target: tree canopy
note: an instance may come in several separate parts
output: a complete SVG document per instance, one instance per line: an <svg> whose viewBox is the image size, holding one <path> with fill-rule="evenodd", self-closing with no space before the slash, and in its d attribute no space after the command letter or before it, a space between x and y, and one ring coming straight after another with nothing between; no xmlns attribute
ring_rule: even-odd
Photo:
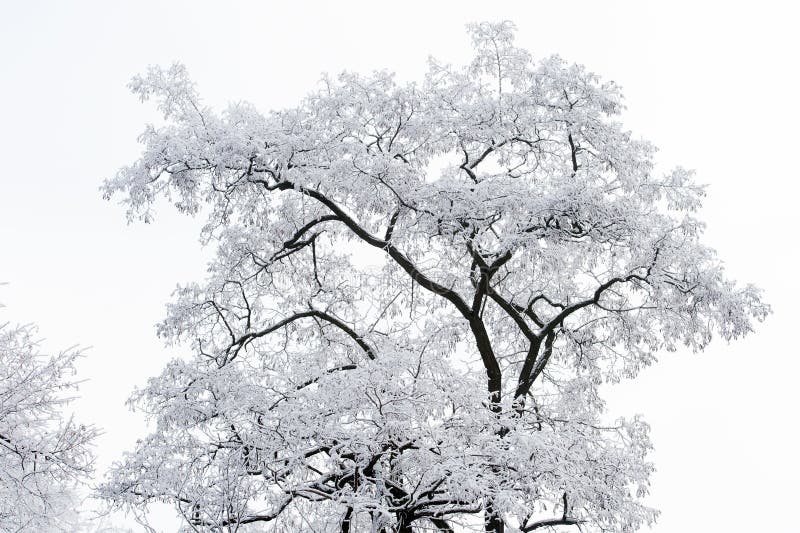
<svg viewBox="0 0 800 533"><path fill-rule="evenodd" d="M53 355L42 354L35 326L4 323L0 325L0 531L75 531L81 521L76 487L90 475L94 458L91 442L98 433L93 427L77 423L63 412L70 400L69 391L77 388L74 378L74 364L81 351L73 349Z"/></svg>
<svg viewBox="0 0 800 533"><path fill-rule="evenodd" d="M117 507L142 508L155 501L174 503L189 528L216 531L453 531L462 525L497 533L579 525L585 531L632 531L654 520L657 512L641 502L649 487L648 427L639 417L609 421L598 391L601 384L634 377L662 351L702 350L715 334L729 340L745 334L769 312L757 289L728 281L713 250L700 242L704 226L695 216L704 192L685 168L659 173L654 162L654 147L625 130L617 118L624 107L618 86L556 56L537 60L514 44L512 23L470 25L475 58L462 68L432 61L421 83L398 83L390 72L330 76L295 108L263 113L247 103L234 103L220 114L203 104L183 65L151 69L130 86L144 100L155 99L166 120L144 130L142 157L104 183L105 196L121 196L131 219L153 220L155 200L166 197L180 212L206 217L201 238L218 249L205 281L180 286L158 331L167 342L185 351L131 398L132 403L152 416L156 427L112 472L100 493Z"/></svg>

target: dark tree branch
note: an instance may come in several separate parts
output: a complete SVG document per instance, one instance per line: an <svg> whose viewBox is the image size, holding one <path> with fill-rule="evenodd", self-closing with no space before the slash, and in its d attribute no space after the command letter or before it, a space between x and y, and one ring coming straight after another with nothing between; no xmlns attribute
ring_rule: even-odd
<svg viewBox="0 0 800 533"><path fill-rule="evenodd" d="M530 328L517 307L503 298L493 287L489 287L488 295L500 308L504 310L509 317L516 323L518 327L528 340L532 342L537 338L536 334Z"/></svg>
<svg viewBox="0 0 800 533"><path fill-rule="evenodd" d="M571 155L573 174L577 171L579 167L577 159L577 149L575 144L571 132L568 135L568 140L570 147L571 151Z"/></svg>
<svg viewBox="0 0 800 533"><path fill-rule="evenodd" d="M246 334L238 338L231 348L235 356L243 347L254 339L265 336L278 330L297 320L304 318L313 317L321 319L338 328L355 341L357 345L361 348L370 359L376 359L376 354L370 345L356 332L342 321L330 314L319 310L314 309L296 313L265 328L259 331Z"/></svg>
<svg viewBox="0 0 800 533"><path fill-rule="evenodd" d="M389 222L384 238L384 242L389 242L391 238L394 231L395 226L400 214L400 210L396 210L392 215Z"/></svg>
<svg viewBox="0 0 800 533"><path fill-rule="evenodd" d="M553 519L546 519L529 524L521 528L521 531L528 532L547 527L578 525L582 523L582 521L574 518L555 518Z"/></svg>
<svg viewBox="0 0 800 533"><path fill-rule="evenodd" d="M524 525L520 528L522 532L527 532L546 527L554 527L563 525L567 526L572 525L579 525L584 521L569 517L569 508L567 495L566 491L562 497L563 512L561 518L546 519Z"/></svg>
<svg viewBox="0 0 800 533"><path fill-rule="evenodd" d="M309 222L300 228L291 238L284 242L284 247L288 249L295 248L301 244L300 240L306 232L315 226L321 223L338 220L337 215L323 215Z"/></svg>
<svg viewBox="0 0 800 533"><path fill-rule="evenodd" d="M351 529L351 521L353 513L353 509L352 506L348 506L344 515L341 522L340 531L342 533L350 533Z"/></svg>
<svg viewBox="0 0 800 533"><path fill-rule="evenodd" d="M537 378L544 369L552 354L552 350L555 337L555 332L547 333L544 342L544 350L539 358L539 351L542 345L541 341L538 340L532 343L520 374L517 387L514 398L517 401L521 401L528 392Z"/></svg>
<svg viewBox="0 0 800 533"><path fill-rule="evenodd" d="M471 313L470 308L457 292L442 285L432 280L419 270L416 265L393 245L385 240L374 236L351 217L339 206L325 195L316 190L296 185L287 181L281 181L267 188L271 190L295 190L318 201L330 209L356 236L369 245L386 250L390 257L402 268L419 284L431 292L440 295L452 303L464 317L468 317Z"/></svg>
<svg viewBox="0 0 800 533"><path fill-rule="evenodd" d="M603 293L614 285L620 283L624 283L636 280L647 283L652 270L653 265L657 259L659 251L657 248L655 254L652 264L646 268L646 272L644 275L636 274L630 274L626 276L614 277L603 283L596 289L592 297L569 306L567 306L551 320L544 327L539 333L540 337L551 332L557 327L562 324L567 317L579 310L594 304L598 303Z"/></svg>

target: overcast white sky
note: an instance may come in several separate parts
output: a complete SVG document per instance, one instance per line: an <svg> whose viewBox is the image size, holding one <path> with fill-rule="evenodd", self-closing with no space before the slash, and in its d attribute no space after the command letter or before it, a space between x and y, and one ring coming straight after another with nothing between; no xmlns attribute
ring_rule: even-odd
<svg viewBox="0 0 800 533"><path fill-rule="evenodd" d="M611 411L621 414L643 413L653 427L655 474L650 502L663 511L655 532L795 532L799 472L797 419L800 354L797 341L799 306L797 129L800 124L797 19L790 2L587 2L529 1L281 2L47 2L3 2L0 19L0 280L10 283L0 288L0 321L37 322L48 347L91 346L78 370L87 380L76 408L82 419L106 430L99 444L99 474L145 431L144 420L123 405L131 390L159 371L171 354L156 340L154 327L175 284L203 277L205 260L197 238L200 223L163 209L155 225L126 225L122 207L101 200L98 184L140 153L135 139L155 113L126 91L127 80L151 64L186 63L207 103L220 107L230 100L248 99L265 110L293 105L313 87L323 71L390 69L401 79L420 79L428 55L459 63L471 54L464 23L508 18L518 24L518 42L539 57L555 52L621 84L629 107L624 119L630 129L661 147L660 162L696 168L700 181L711 185L702 218L708 223L706 241L717 248L733 278L761 285L775 312L750 338L728 345L720 340L703 354L669 354L635 381L610 390Z"/></svg>

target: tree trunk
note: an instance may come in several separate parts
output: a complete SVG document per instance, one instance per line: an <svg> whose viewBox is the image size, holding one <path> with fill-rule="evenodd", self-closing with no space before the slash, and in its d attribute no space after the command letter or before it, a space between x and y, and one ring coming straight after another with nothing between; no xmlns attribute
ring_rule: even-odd
<svg viewBox="0 0 800 533"><path fill-rule="evenodd" d="M404 515L400 515L398 520L397 533L413 533L413 529L410 523L414 520L409 521Z"/></svg>
<svg viewBox="0 0 800 533"><path fill-rule="evenodd" d="M494 510L491 502L486 505L485 510L484 528L486 533L504 533L505 529L503 520Z"/></svg>
<svg viewBox="0 0 800 533"><path fill-rule="evenodd" d="M340 528L341 533L350 533L351 529L351 521L353 512L353 508L348 506L345 514L343 517L341 524L341 530Z"/></svg>

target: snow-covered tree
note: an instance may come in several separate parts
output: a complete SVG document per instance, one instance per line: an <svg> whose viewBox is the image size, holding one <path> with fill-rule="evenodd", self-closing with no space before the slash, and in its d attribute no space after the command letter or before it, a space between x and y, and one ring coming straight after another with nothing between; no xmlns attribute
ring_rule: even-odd
<svg viewBox="0 0 800 533"><path fill-rule="evenodd" d="M492 532L537 530L574 525L585 531L634 531L657 515L640 501L649 488L648 427L640 418L611 420L597 391L602 384L636 376L660 352L685 346L702 351L715 333L728 340L749 333L752 321L769 313L755 288L727 281L713 251L700 242L703 224L693 217L704 193L687 170L656 171L651 144L633 137L616 119L623 106L618 86L555 56L536 61L513 43L512 23L470 25L476 56L462 68L433 61L422 83L399 84L388 72L328 78L296 108L262 114L245 102L231 105L220 115L201 102L182 65L152 69L131 83L136 95L157 101L167 122L143 132L143 157L104 184L106 197L121 194L130 218L150 221L155 200L166 196L181 213L207 215L202 238L218 247L206 281L180 286L158 333L192 354L173 361L130 400L153 417L155 428L111 473L100 493L115 506L140 509L155 501L173 503L194 530L449 532L464 526Z"/></svg>
<svg viewBox="0 0 800 533"><path fill-rule="evenodd" d="M52 356L41 353L36 328L30 325L16 326L7 323L0 325L0 531L27 532L63 531L74 532L83 522L79 494L76 489L90 475L93 458L91 442L98 432L93 428L76 422L63 412L78 384L74 377L74 362L81 355L79 350L71 349Z"/></svg>

